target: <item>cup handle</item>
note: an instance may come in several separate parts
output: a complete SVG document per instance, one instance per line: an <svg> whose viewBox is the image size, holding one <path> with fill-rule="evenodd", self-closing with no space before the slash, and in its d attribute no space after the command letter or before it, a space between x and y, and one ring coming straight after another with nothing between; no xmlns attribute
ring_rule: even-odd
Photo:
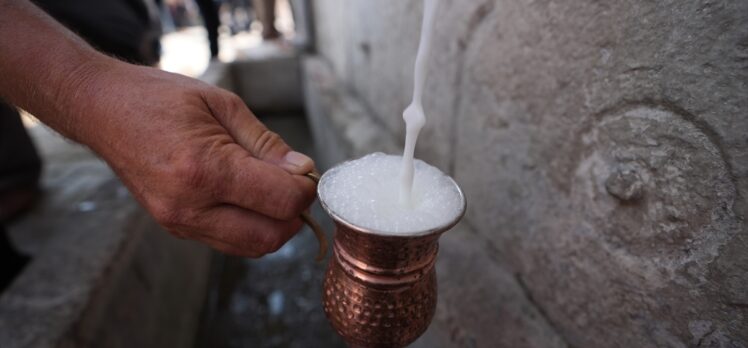
<svg viewBox="0 0 748 348"><path fill-rule="evenodd" d="M325 234L321 226L312 217L308 211L301 214L301 219L308 225L315 235L318 240L319 244L319 249L316 259L317 262L324 260L326 256L328 247L328 242ZM319 183L320 178L320 174L315 171L310 172L304 175L309 178L317 184Z"/></svg>

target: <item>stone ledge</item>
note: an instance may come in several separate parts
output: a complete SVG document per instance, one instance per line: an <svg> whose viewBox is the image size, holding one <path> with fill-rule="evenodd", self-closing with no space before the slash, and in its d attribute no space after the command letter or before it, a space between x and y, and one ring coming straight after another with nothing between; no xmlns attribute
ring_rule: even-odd
<svg viewBox="0 0 748 348"><path fill-rule="evenodd" d="M300 71L298 54L293 51L287 51L280 49L268 49L262 54L251 55L231 64L231 75L233 79L233 90L240 96L254 113L297 113L303 109L301 90Z"/></svg>
<svg viewBox="0 0 748 348"><path fill-rule="evenodd" d="M302 58L303 89L304 103L310 127L314 136L315 145L319 157L317 161L321 168L328 168L332 165L347 159L360 157L366 154L379 151L392 154L401 152L401 148L384 126L376 122L361 102L351 93L339 84L327 62L315 56L307 56Z"/></svg>

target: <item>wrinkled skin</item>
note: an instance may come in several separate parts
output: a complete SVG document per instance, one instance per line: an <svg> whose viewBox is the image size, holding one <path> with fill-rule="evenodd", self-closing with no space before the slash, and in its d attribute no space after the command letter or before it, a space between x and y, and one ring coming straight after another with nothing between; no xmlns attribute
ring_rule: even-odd
<svg viewBox="0 0 748 348"><path fill-rule="evenodd" d="M313 169L313 162L306 157L292 152L280 137L265 128L236 95L191 79L149 68L123 66L107 73L107 79L93 78L89 88L97 101L87 111L107 116L106 122L89 124L80 128L83 134L100 134L86 137L87 143L107 161L139 200L167 230L180 237L202 241L223 252L253 257L277 250L301 228L299 216L314 200L314 182L302 176ZM293 164L285 159L288 153L299 164ZM115 84L106 83L116 71Z"/></svg>
<svg viewBox="0 0 748 348"><path fill-rule="evenodd" d="M0 0L0 88L0 97L31 112L48 125L67 137L88 146L107 161L141 204L169 231L179 237L201 241L220 251L241 256L258 257L277 250L299 230L302 224L299 216L314 200L315 184L303 175L314 168L313 160L290 149L279 136L267 130L236 95L196 80L147 67L131 65L98 53L27 1L15 0Z"/></svg>

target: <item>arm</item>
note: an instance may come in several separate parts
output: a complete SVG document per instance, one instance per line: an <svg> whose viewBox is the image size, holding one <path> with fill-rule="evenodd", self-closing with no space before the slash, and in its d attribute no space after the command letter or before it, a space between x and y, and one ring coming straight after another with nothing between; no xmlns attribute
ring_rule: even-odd
<svg viewBox="0 0 748 348"><path fill-rule="evenodd" d="M128 64L99 53L26 0L0 0L0 98L25 109L65 136L88 146L106 160L142 205L168 230L178 236L202 241L224 252L255 257L274 251L294 235L303 224L297 216L314 200L314 183L300 175L312 170L314 165L308 157L292 151L277 135L267 130L236 95L196 80L150 68Z"/></svg>

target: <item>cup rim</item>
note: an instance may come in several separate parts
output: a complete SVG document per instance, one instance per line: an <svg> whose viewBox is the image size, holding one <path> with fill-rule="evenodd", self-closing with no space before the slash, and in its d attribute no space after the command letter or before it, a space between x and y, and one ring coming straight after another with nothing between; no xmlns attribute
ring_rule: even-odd
<svg viewBox="0 0 748 348"><path fill-rule="evenodd" d="M431 229L404 234L388 232L366 227L360 226L352 223L343 218L332 210L325 202L320 194L320 189L328 173L333 169L341 165L346 162L343 162L324 172L321 177L317 186L317 194L320 204L327 214L337 223L339 223L352 230L362 233L385 237L406 238L419 237L446 232L457 224L465 215L467 207L467 200L461 188L451 176L445 174L456 189L462 203L459 214L452 220L445 224Z"/></svg>

